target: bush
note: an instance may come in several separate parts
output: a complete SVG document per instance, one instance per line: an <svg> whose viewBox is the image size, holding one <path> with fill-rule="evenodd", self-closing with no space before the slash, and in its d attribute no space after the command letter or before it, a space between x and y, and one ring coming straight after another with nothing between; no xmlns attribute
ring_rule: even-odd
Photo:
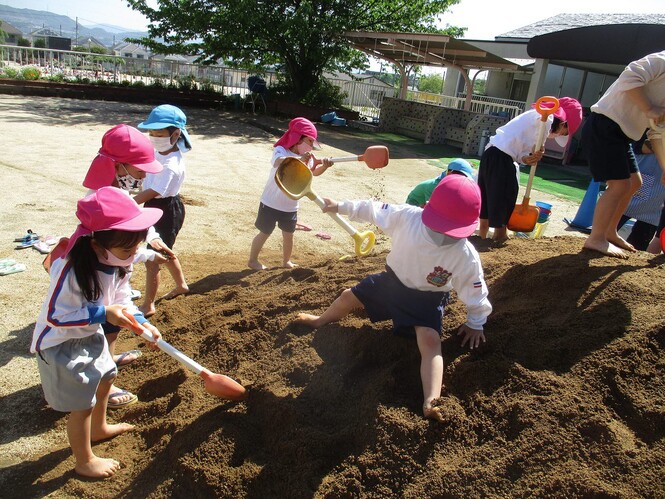
<svg viewBox="0 0 665 499"><path fill-rule="evenodd" d="M196 90L197 86L194 75L189 75L187 76L181 76L177 78L178 82L178 87L182 90L189 91Z"/></svg>
<svg viewBox="0 0 665 499"><path fill-rule="evenodd" d="M307 93L302 102L307 105L327 108L338 109L342 107L344 101L348 94L325 79L321 78L316 86Z"/></svg>
<svg viewBox="0 0 665 499"><path fill-rule="evenodd" d="M2 77L4 78L13 79L19 79L19 72L20 71L15 68L9 67L4 68L4 69L2 73Z"/></svg>
<svg viewBox="0 0 665 499"><path fill-rule="evenodd" d="M146 86L144 82L142 80L138 80L134 82L133 82L131 86L133 87L140 88L144 87Z"/></svg>
<svg viewBox="0 0 665 499"><path fill-rule="evenodd" d="M40 79L41 75L40 71L38 68L34 67L26 67L21 70L21 74L24 80L36 80Z"/></svg>
<svg viewBox="0 0 665 499"><path fill-rule="evenodd" d="M61 73L58 73L50 75L45 78L49 81L56 82L64 82L65 80L65 78L63 74Z"/></svg>

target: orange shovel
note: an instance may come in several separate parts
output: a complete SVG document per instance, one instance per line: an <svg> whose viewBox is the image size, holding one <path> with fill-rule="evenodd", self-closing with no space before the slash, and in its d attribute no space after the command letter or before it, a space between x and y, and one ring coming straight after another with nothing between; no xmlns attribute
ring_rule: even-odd
<svg viewBox="0 0 665 499"><path fill-rule="evenodd" d="M372 169L379 169L387 166L389 159L389 149L385 146L376 145L368 147L362 155L344 157L330 158L333 163L352 161L364 161L367 166ZM321 164L321 160L317 160L317 164Z"/></svg>
<svg viewBox="0 0 665 499"><path fill-rule="evenodd" d="M312 200L322 209L325 207L325 203L311 188L311 183L313 176L311 171L303 162L296 158L292 157L288 157L283 159L275 174L275 181L282 191L290 198L296 200L305 196ZM342 218L336 213L328 212L332 219L346 230L353 239L355 244L355 253L359 256L365 256L371 252L375 242L375 234L371 231L358 232L352 225Z"/></svg>
<svg viewBox="0 0 665 499"><path fill-rule="evenodd" d="M507 224L508 229L515 232L529 232L533 231L539 216L539 209L535 206L529 205L531 188L537 165L534 163L531 167L524 197L521 204L516 205ZM557 98L549 96L543 96L537 100L535 107L536 111L541 115L541 120L539 126L538 134L534 151L540 151L544 143L545 137L545 130L548 116L556 112L559 108L559 102ZM544 103L549 103L552 107L543 107Z"/></svg>
<svg viewBox="0 0 665 499"><path fill-rule="evenodd" d="M221 398L237 401L244 400L247 396L247 392L244 387L229 377L224 375L213 373L185 355L165 341L160 339L156 341L150 331L143 327L129 311L123 309L123 313L132 323L131 329L139 336L148 341L157 345L157 347L200 376L204 381L204 385L207 392Z"/></svg>

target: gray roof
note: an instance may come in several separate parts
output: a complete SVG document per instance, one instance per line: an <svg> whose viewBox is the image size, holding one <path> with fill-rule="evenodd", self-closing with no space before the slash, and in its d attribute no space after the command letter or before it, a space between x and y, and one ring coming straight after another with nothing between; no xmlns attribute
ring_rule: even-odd
<svg viewBox="0 0 665 499"><path fill-rule="evenodd" d="M660 24L665 25L665 14L559 14L559 15L513 30L495 37L496 40L505 38L520 39L530 39L536 36L569 29L591 26L600 25L633 24Z"/></svg>

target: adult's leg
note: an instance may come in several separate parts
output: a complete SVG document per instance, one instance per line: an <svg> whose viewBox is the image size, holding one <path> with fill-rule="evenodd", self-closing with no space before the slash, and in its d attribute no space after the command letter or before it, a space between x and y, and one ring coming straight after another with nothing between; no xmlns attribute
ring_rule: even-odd
<svg viewBox="0 0 665 499"><path fill-rule="evenodd" d="M613 214L607 227L606 237L609 242L620 248L635 252L635 248L621 237L618 233L616 228L622 215L623 215L628 206L633 195L639 190L642 185L642 180L639 172L631 173L627 187L627 189L619 200ZM608 186L611 181L608 181Z"/></svg>
<svg viewBox="0 0 665 499"><path fill-rule="evenodd" d="M627 204L626 202L617 216L617 207L626 197L631 190L631 182L628 178L619 180L607 180L607 188L596 204L593 219L591 233L584 243L584 248L601 252L607 255L622 258L627 258L622 249L611 242L607 238L608 229L611 227L612 231L616 232L616 228L619 219L625 210Z"/></svg>

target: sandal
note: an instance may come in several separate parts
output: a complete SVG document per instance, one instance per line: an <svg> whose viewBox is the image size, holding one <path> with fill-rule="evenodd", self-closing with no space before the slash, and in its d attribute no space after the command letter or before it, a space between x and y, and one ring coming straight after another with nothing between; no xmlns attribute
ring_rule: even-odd
<svg viewBox="0 0 665 499"><path fill-rule="evenodd" d="M134 394L126 390L120 390L109 394L107 407L111 409L119 408L136 403L138 401L138 397ZM114 401L111 399L124 397L125 396L130 396L129 400L122 402Z"/></svg>
<svg viewBox="0 0 665 499"><path fill-rule="evenodd" d="M312 227L307 224L301 223L296 223L296 230L300 230L308 232L312 230Z"/></svg>
<svg viewBox="0 0 665 499"><path fill-rule="evenodd" d="M42 241L37 241L31 246L35 249L42 254L47 254L51 251L49 246L46 242Z"/></svg>
<svg viewBox="0 0 665 499"><path fill-rule="evenodd" d="M324 232L320 232L314 235L316 236L316 237L323 240L330 240L332 236L331 235Z"/></svg>
<svg viewBox="0 0 665 499"><path fill-rule="evenodd" d="M26 235L14 239L14 242L18 242L20 243L27 242L33 240L38 240L39 238L40 237L36 234L31 231L33 230L28 229Z"/></svg>
<svg viewBox="0 0 665 499"><path fill-rule="evenodd" d="M142 351L134 349L136 350L130 350L123 353L119 355L116 361L116 365L119 369L128 365L132 363L136 360L142 356ZM134 355L134 359L129 359L127 358Z"/></svg>
<svg viewBox="0 0 665 499"><path fill-rule="evenodd" d="M27 269L26 265L21 263L14 263L14 264L1 267L0 268L0 276L3 276L12 274L24 271Z"/></svg>

